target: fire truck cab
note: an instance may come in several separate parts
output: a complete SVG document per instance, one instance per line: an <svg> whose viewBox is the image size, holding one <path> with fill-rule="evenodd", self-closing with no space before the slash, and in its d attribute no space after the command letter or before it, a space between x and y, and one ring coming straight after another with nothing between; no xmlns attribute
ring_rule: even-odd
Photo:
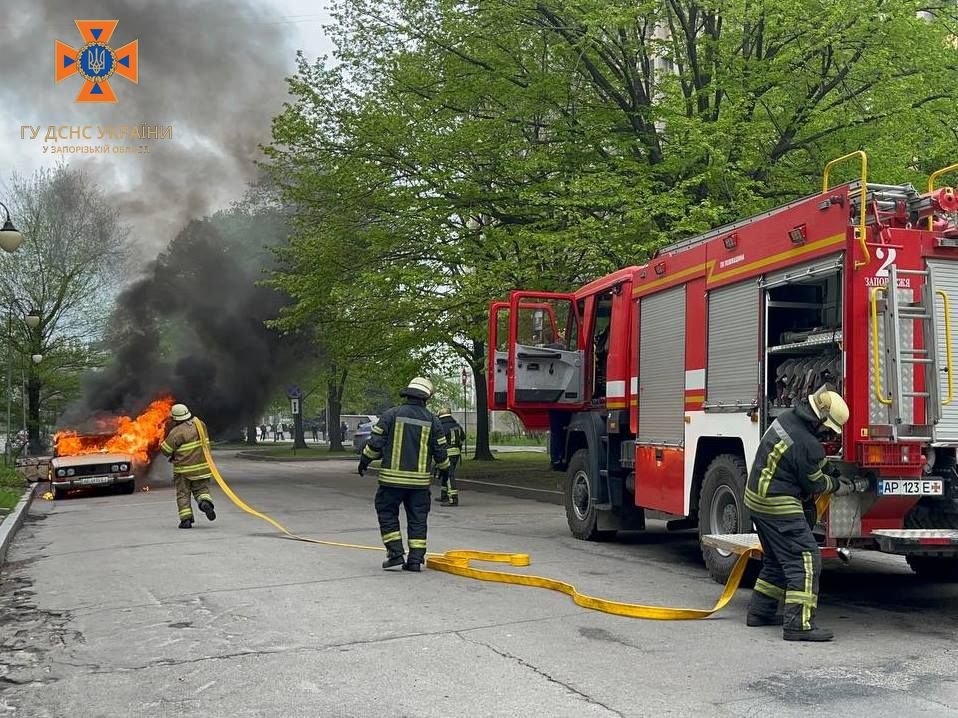
<svg viewBox="0 0 958 718"><path fill-rule="evenodd" d="M570 293L516 291L490 308L489 407L514 412L529 430L549 430L552 467L564 473L564 502L570 530L578 539L609 539L618 530L644 529L647 518L667 519L669 530L698 528L699 535L751 533L751 520L743 498L747 475L762 435L776 416L825 383L844 395L852 414L839 441L825 447L835 471L867 480L867 491L833 499L815 529L827 558L846 548L871 549L904 555L915 572L935 579L958 578L958 400L954 365L958 352L958 199L951 188L934 189L935 179L958 164L934 174L927 189L868 182L866 154L857 152L828 163L822 192L660 249L647 264L624 268ZM725 582L737 555L702 544L703 557L714 579ZM833 187L828 184L832 166L851 160L861 161L861 179Z"/></svg>

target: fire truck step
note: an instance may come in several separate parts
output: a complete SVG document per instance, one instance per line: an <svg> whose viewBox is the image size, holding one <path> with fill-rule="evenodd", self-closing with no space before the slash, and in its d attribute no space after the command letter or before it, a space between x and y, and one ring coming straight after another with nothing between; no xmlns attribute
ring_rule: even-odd
<svg viewBox="0 0 958 718"><path fill-rule="evenodd" d="M902 392L902 396L909 397L929 397L931 393L927 392Z"/></svg>
<svg viewBox="0 0 958 718"><path fill-rule="evenodd" d="M945 553L958 555L958 530L948 529L882 529L872 531L872 535L878 543L881 551L894 554L908 554L923 553L930 554Z"/></svg>
<svg viewBox="0 0 958 718"><path fill-rule="evenodd" d="M761 552L761 545L756 533L743 533L739 534L729 534L707 535L702 537L702 543L707 546L737 554L742 554L752 550Z"/></svg>

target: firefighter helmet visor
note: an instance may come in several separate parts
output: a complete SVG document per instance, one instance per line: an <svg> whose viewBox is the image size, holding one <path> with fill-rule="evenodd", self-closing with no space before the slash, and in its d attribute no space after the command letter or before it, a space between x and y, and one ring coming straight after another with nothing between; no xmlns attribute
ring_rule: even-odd
<svg viewBox="0 0 958 718"><path fill-rule="evenodd" d="M443 416L451 416L452 414L452 409L448 407L441 407L438 413L438 416L442 417Z"/></svg>
<svg viewBox="0 0 958 718"><path fill-rule="evenodd" d="M811 408L823 425L840 435L842 431L842 427L847 421L850 414L848 406L840 394L822 387L808 398Z"/></svg>
<svg viewBox="0 0 958 718"><path fill-rule="evenodd" d="M171 420L179 422L186 421L192 418L192 414L186 405L182 404L175 404L171 407L170 414Z"/></svg>

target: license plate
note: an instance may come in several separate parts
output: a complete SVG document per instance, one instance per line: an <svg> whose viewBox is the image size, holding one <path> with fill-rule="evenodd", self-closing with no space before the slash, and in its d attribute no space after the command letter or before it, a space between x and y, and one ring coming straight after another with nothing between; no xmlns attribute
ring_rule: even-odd
<svg viewBox="0 0 958 718"><path fill-rule="evenodd" d="M943 484L941 480L901 480L879 480L878 485L878 495L899 495L903 496L918 495L943 495Z"/></svg>
<svg viewBox="0 0 958 718"><path fill-rule="evenodd" d="M85 485L95 485L106 484L111 482L111 477L88 477L88 478L79 479L78 483Z"/></svg>

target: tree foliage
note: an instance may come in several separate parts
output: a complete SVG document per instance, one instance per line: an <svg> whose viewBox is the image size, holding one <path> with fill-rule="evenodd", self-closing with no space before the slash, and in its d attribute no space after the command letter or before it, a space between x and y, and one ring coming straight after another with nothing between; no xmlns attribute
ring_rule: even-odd
<svg viewBox="0 0 958 718"><path fill-rule="evenodd" d="M381 344L392 336L387 328L404 327L421 346L446 344L466 360L475 373L483 419L486 304L514 288L567 290L604 273L646 259L655 247L816 190L825 161L861 147L873 154L872 176L889 181L918 181L953 159L956 132L954 5L880 0L785 0L781 2L661 0L647 2L532 0L340 0L335 6L336 62L301 63L289 86L293 100L274 124L274 141L268 152L273 175L297 210L297 230L276 281L296 302L284 321L303 322L333 300L382 329Z"/></svg>
<svg viewBox="0 0 958 718"><path fill-rule="evenodd" d="M61 409L79 394L79 374L102 363L106 355L101 340L112 300L126 279L127 233L106 196L84 173L61 165L26 178L15 175L11 181L11 212L26 241L17 252L0 258L0 305L7 316L2 323L4 343L12 353L11 362L26 385L27 420L32 452L42 449L40 430L41 409L49 408ZM38 327L30 328L24 319L30 313L40 316ZM43 358L37 363L30 358L35 355Z"/></svg>

